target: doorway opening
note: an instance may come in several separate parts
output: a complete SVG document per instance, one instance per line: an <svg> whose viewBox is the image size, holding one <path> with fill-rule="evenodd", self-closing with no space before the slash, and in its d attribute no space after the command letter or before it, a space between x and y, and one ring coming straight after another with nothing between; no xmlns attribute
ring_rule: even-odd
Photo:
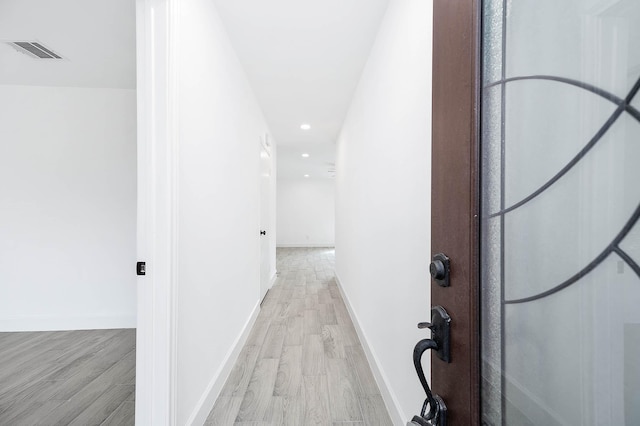
<svg viewBox="0 0 640 426"><path fill-rule="evenodd" d="M125 424L133 422L134 410L137 307L136 257L137 209L137 150L136 21L134 0L94 1L67 0L52 2L37 0L27 2L10 0L0 3L0 179L4 182L0 190L0 380L0 424L34 424L46 418L51 424L100 423L115 415Z"/></svg>

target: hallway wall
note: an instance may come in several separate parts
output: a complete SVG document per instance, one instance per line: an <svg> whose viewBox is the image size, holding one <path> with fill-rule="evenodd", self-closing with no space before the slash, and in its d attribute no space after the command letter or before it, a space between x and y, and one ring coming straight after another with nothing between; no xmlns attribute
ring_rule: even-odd
<svg viewBox="0 0 640 426"><path fill-rule="evenodd" d="M134 268L136 257L136 90L22 86L0 86L0 331L20 331L136 327L136 278Z"/></svg>
<svg viewBox="0 0 640 426"><path fill-rule="evenodd" d="M333 247L335 242L335 181L331 179L278 179L277 184L277 247Z"/></svg>
<svg viewBox="0 0 640 426"><path fill-rule="evenodd" d="M225 379L238 343L242 344L243 331L258 310L260 269L260 140L268 130L264 118L212 2L208 0L196 0L181 3L178 16L180 42L175 63L178 81L178 217L177 337L177 403L176 424L184 425L204 421ZM275 206L275 193L271 202Z"/></svg>
<svg viewBox="0 0 640 426"><path fill-rule="evenodd" d="M430 285L428 268L430 253L431 54L432 2L420 0L392 0L371 53L338 140L336 195L336 273L370 352L372 362L378 370L383 395L394 421L403 424L420 410L425 397L411 361L412 350L416 342L428 334L416 328L416 322L429 320Z"/></svg>

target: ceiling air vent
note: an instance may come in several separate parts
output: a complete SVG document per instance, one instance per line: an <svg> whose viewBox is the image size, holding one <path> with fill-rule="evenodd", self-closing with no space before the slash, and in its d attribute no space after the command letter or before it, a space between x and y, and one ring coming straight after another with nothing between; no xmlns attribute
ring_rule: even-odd
<svg viewBox="0 0 640 426"><path fill-rule="evenodd" d="M8 43L21 52L40 59L62 59L62 57L57 54L50 49L38 42L18 41L13 42Z"/></svg>

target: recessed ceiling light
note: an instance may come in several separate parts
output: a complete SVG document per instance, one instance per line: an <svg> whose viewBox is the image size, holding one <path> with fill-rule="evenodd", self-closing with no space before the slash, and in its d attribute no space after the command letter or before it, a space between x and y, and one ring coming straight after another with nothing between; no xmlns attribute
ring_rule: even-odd
<svg viewBox="0 0 640 426"><path fill-rule="evenodd" d="M305 174L304 176L305 178L309 178L309 174Z"/></svg>
<svg viewBox="0 0 640 426"><path fill-rule="evenodd" d="M309 154L308 153L304 153L303 152L302 157L307 158L309 157Z"/></svg>
<svg viewBox="0 0 640 426"><path fill-rule="evenodd" d="M310 124L305 124L307 123L303 124L299 127L303 130L309 130L311 128Z"/></svg>

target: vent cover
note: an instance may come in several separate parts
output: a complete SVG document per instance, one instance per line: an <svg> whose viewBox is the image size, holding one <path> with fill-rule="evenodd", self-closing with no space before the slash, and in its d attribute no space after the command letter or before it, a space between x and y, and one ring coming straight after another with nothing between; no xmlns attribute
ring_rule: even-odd
<svg viewBox="0 0 640 426"><path fill-rule="evenodd" d="M38 42L22 41L9 42L10 46L11 45L19 51L33 57L40 59L62 59L62 57L57 54L50 49Z"/></svg>

